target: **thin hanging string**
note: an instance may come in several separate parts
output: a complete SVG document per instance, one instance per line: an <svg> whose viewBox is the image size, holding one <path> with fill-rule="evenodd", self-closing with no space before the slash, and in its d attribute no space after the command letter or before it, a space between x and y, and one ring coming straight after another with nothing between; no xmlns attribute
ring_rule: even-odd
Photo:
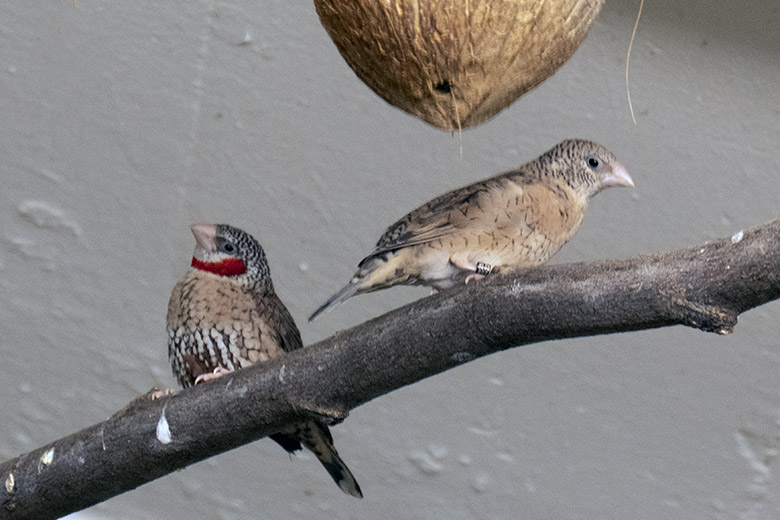
<svg viewBox="0 0 780 520"><path fill-rule="evenodd" d="M630 57L635 37L642 12L644 0L640 0L640 4L628 49L626 61L625 77L627 98L632 119L634 124L637 124L631 100L629 84L629 69Z"/></svg>
<svg viewBox="0 0 780 520"><path fill-rule="evenodd" d="M461 159L463 156L463 151L462 130L457 103L455 99L453 90L451 89L450 94L451 92L451 100L455 111L456 119L458 126L458 133L459 147Z"/></svg>

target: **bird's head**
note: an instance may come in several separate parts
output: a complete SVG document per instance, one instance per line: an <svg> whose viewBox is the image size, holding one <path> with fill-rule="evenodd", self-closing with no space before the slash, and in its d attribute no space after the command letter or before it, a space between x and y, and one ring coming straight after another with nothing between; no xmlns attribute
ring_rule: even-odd
<svg viewBox="0 0 780 520"><path fill-rule="evenodd" d="M196 224L191 227L196 243L191 266L200 270L227 277L245 277L249 280L254 282L270 280L270 272L264 251L260 244L249 234L241 230L228 225L220 224Z"/></svg>
<svg viewBox="0 0 780 520"><path fill-rule="evenodd" d="M601 145L592 141L581 139L568 139L560 143L546 153L547 158L551 163L552 169L558 172L572 188L580 192L588 199L599 192L610 187L633 187L634 183L624 166L618 162L614 154Z"/></svg>

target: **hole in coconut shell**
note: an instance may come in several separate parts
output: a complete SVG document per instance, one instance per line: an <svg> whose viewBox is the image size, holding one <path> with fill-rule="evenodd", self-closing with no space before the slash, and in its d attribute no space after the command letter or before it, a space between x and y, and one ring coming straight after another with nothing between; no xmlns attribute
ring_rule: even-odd
<svg viewBox="0 0 780 520"><path fill-rule="evenodd" d="M445 80L441 82L440 82L434 86L434 89L438 92L444 94L449 94L451 91L451 86L449 82L450 81Z"/></svg>

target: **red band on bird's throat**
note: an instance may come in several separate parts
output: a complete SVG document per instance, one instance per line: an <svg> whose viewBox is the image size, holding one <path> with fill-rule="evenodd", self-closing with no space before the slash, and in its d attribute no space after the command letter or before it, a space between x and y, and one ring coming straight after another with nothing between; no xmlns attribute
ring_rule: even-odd
<svg viewBox="0 0 780 520"><path fill-rule="evenodd" d="M233 258L226 258L217 262L203 262L194 257L193 256L191 266L197 269L219 275L228 276L233 276L242 274L246 272L246 267L244 263L241 259Z"/></svg>

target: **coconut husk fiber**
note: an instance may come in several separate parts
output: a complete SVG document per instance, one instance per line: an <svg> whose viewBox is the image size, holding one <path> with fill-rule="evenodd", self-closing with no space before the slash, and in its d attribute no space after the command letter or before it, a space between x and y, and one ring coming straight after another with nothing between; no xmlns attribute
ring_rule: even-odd
<svg viewBox="0 0 780 520"><path fill-rule="evenodd" d="M475 126L491 118L552 74L569 59L584 40L591 25L603 4L603 0L313 0L322 24L349 65L365 83L386 101L439 129L449 130Z"/></svg>

